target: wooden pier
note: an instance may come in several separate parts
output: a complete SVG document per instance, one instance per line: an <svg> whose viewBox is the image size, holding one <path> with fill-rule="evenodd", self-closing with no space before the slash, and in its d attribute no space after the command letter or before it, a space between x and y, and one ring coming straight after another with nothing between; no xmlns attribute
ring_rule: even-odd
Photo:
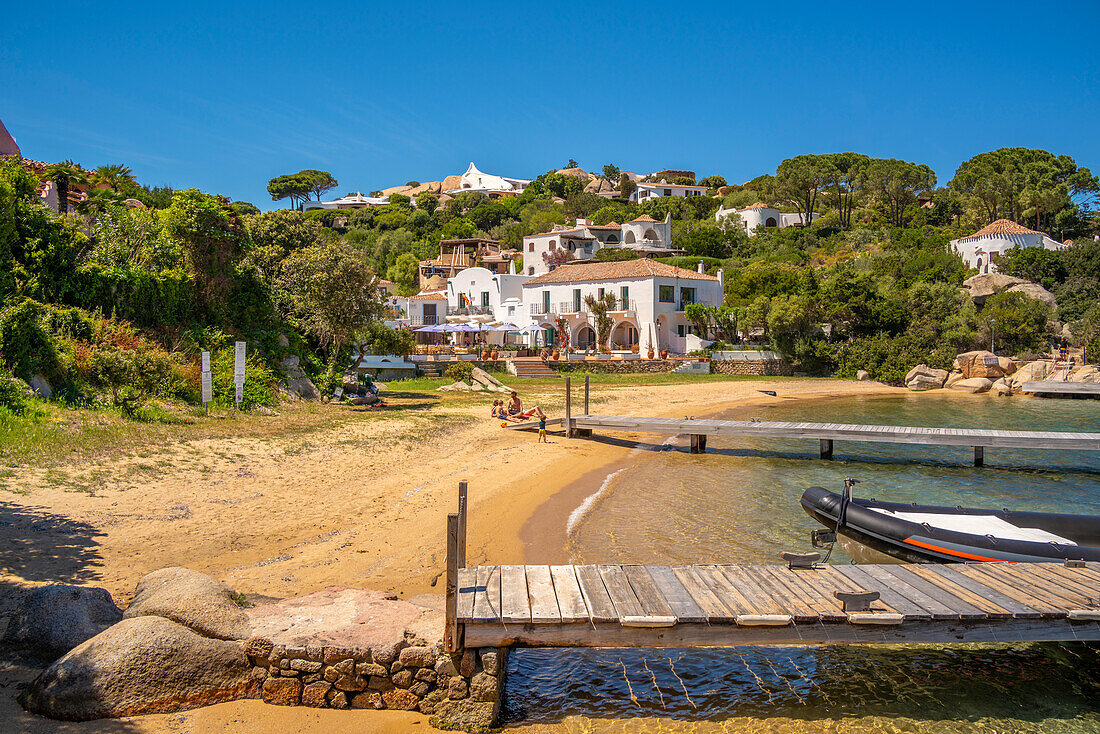
<svg viewBox="0 0 1100 734"><path fill-rule="evenodd" d="M814 565L807 567L720 565L649 566L635 565L522 565L482 566L458 570L455 622L465 647L542 646L613 647L675 647L856 643L919 643L1053 641L1100 641L1100 563L1071 568L1059 563L900 565Z"/></svg>
<svg viewBox="0 0 1100 734"><path fill-rule="evenodd" d="M820 422L732 421L685 418L679 419L589 414L589 379L584 383L584 414L572 415L570 381L567 377L564 427L567 436L589 435L596 429L615 431L689 436L691 453L705 453L708 436L797 439L818 440L821 459L832 459L835 441L909 444L927 446L966 447L974 451L974 466L983 466L985 448L1035 449L1059 451L1073 450L1100 451L1100 433L1041 431L1014 431L971 428L950 428L907 426L845 424Z"/></svg>
<svg viewBox="0 0 1100 734"><path fill-rule="evenodd" d="M458 512L448 515L444 644L449 649L525 646L624 647L676 647L860 643L930 643L1046 641L1100 641L1100 562L830 565L818 563L819 554L782 554L787 566L712 564L686 565L485 565L466 568L467 484L459 483Z"/></svg>
<svg viewBox="0 0 1100 734"><path fill-rule="evenodd" d="M1100 398L1100 383L1071 382L1067 381L1044 380L1040 381L1033 381L1022 383L1021 392L1030 394L1065 397Z"/></svg>

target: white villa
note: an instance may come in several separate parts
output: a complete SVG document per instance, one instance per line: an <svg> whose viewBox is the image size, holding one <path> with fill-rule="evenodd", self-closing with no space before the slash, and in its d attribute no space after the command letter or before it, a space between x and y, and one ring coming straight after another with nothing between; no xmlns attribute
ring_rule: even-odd
<svg viewBox="0 0 1100 734"><path fill-rule="evenodd" d="M361 209L373 206L380 206L389 204L389 197L371 197L365 196L359 191L331 201L307 201L302 204L302 211L308 211L318 209Z"/></svg>
<svg viewBox="0 0 1100 734"><path fill-rule="evenodd" d="M442 193L452 195L468 191L483 193L491 198L495 198L505 195L517 195L523 192L530 180L505 177L487 174L477 169L472 161L466 172L459 177L459 184L457 188L446 190Z"/></svg>
<svg viewBox="0 0 1100 734"><path fill-rule="evenodd" d="M675 353L684 353L705 346L684 314L687 304L721 305L724 297L724 278L722 270L715 277L704 273L701 262L697 270L680 268L643 258L629 261L567 264L537 277L496 273L481 267L466 268L447 280L444 289L424 290L409 298L392 298L391 303L403 314L392 324L412 328L445 323L477 325L485 329L480 338L491 344L502 344L507 333L513 342L519 340L531 347L555 345L559 317L565 320L571 346L581 349L597 348L595 322L584 297L613 293L618 301L612 313L614 320L607 347L626 352L637 346L639 354L667 349ZM489 328L505 324L524 329L524 333L495 331ZM439 337L423 331L416 336L419 343L431 343Z"/></svg>
<svg viewBox="0 0 1100 734"><path fill-rule="evenodd" d="M952 246L970 268L975 268L981 273L996 272L995 260L997 256L1014 247L1042 247L1048 250L1061 250L1067 245L1057 242L1044 233L1031 230L1008 219L998 219L970 236L950 241Z"/></svg>
<svg viewBox="0 0 1100 734"><path fill-rule="evenodd" d="M636 344L643 355L652 347L656 353L665 348L680 354L701 346L701 340L692 334L694 328L683 312L690 303L720 305L724 297L724 282L722 270L715 276L704 274L701 262L698 270L688 270L643 258L626 261L568 264L542 275L525 280L522 286L523 302L530 320L540 327L536 343L554 345L558 317L563 318L569 330L570 345L582 349L595 348L596 334L594 321L584 300L589 295L599 297L607 293L615 294L617 301L608 347L618 350L629 350Z"/></svg>
<svg viewBox="0 0 1100 734"><path fill-rule="evenodd" d="M539 276L551 271L545 257L558 250L571 253L574 260L590 260L600 248L609 247L627 248L650 255L667 256L683 254L672 246L671 216L667 215L663 222L657 221L646 214L624 224L612 222L606 225L595 225L588 219L577 219L574 226L557 225L549 232L523 237L524 270L527 275Z"/></svg>
<svg viewBox="0 0 1100 734"><path fill-rule="evenodd" d="M737 214L740 218L740 222L743 228L751 237L758 227L780 227L799 226L804 223L804 216L799 213L782 213L776 208L758 201L747 208L741 209L720 207L715 214L715 220L720 223L733 214ZM812 211L809 222L815 221L821 214Z"/></svg>
<svg viewBox="0 0 1100 734"><path fill-rule="evenodd" d="M663 179L658 183L650 183L636 182L637 188L629 197L629 201L637 203L646 201L652 198L663 197L674 197L685 198L705 195L709 187L703 186L669 183ZM610 191L603 191L598 193L599 196L610 199L620 197L619 191L615 189Z"/></svg>

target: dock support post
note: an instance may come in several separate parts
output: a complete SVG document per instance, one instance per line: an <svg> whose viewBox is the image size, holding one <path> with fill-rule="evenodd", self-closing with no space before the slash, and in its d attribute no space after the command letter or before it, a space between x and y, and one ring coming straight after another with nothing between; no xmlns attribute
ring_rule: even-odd
<svg viewBox="0 0 1100 734"><path fill-rule="evenodd" d="M584 380L584 415L587 416L590 414L589 407L589 400L590 376L586 374Z"/></svg>
<svg viewBox="0 0 1100 734"><path fill-rule="evenodd" d="M466 481L459 482L458 493L458 508L459 524L458 528L457 563L457 568L466 568L466 562L467 511L467 494L468 486Z"/></svg>
<svg viewBox="0 0 1100 734"><path fill-rule="evenodd" d="M984 464L984 448L980 446L974 446L974 467L982 467Z"/></svg>
<svg viewBox="0 0 1100 734"><path fill-rule="evenodd" d="M459 517L458 513L449 513L447 518L446 586L444 643L445 649L449 652L454 652L459 649L461 645L459 627L457 619L457 589L458 555Z"/></svg>
<svg viewBox="0 0 1100 734"><path fill-rule="evenodd" d="M689 434L690 444L689 452L693 454L706 453L706 434Z"/></svg>
<svg viewBox="0 0 1100 734"><path fill-rule="evenodd" d="M833 439L820 439L820 458L824 460L831 460L833 457Z"/></svg>
<svg viewBox="0 0 1100 734"><path fill-rule="evenodd" d="M571 413L571 378L566 375L565 382L565 390L566 394L565 407L565 428L566 438L573 438L573 427Z"/></svg>

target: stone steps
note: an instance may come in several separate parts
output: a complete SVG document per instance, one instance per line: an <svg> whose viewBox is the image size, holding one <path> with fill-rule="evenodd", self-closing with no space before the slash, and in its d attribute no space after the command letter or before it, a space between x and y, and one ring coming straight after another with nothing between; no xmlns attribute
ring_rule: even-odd
<svg viewBox="0 0 1100 734"><path fill-rule="evenodd" d="M520 379L552 378L559 376L541 360L537 359L516 359L511 363L516 377Z"/></svg>

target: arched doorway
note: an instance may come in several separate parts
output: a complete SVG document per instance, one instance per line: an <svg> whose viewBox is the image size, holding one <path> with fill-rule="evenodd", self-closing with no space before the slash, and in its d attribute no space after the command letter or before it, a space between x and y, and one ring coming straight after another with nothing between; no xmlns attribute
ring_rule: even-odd
<svg viewBox="0 0 1100 734"><path fill-rule="evenodd" d="M770 227L774 227L778 226L775 217L768 217L765 222L765 226Z"/></svg>
<svg viewBox="0 0 1100 734"><path fill-rule="evenodd" d="M578 330L574 342L577 349L586 350L593 348L596 344L596 334L593 328L585 323Z"/></svg>
<svg viewBox="0 0 1100 734"><path fill-rule="evenodd" d="M635 243L636 239L632 230L628 230L624 238L624 243L629 244Z"/></svg>
<svg viewBox="0 0 1100 734"><path fill-rule="evenodd" d="M656 233L654 229L650 228L645 231L643 238L648 241L655 242L659 241L659 238Z"/></svg>
<svg viewBox="0 0 1100 734"><path fill-rule="evenodd" d="M614 349L629 349L638 343L638 330L632 322L624 321L614 327L611 337L611 347Z"/></svg>

